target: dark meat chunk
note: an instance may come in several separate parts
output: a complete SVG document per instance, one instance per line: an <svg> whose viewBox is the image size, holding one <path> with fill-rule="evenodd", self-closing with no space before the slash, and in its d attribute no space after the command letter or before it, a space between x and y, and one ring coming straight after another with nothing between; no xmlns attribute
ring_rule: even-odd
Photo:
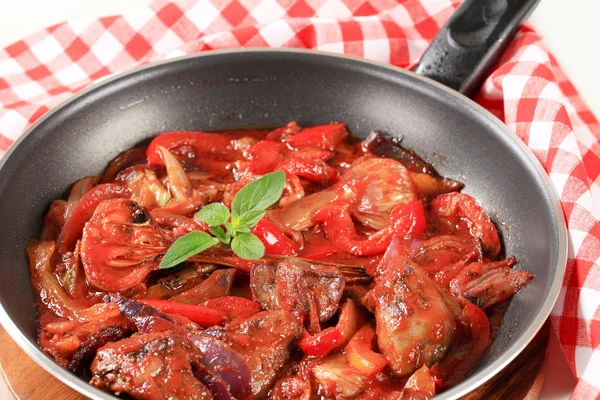
<svg viewBox="0 0 600 400"><path fill-rule="evenodd" d="M355 399L367 389L372 380L350 365L343 354L335 354L327 357L319 364L315 365L312 369L312 374L315 384L319 393L329 397L326 398L345 399Z"/></svg>
<svg viewBox="0 0 600 400"><path fill-rule="evenodd" d="M269 393L268 398L270 400L311 400L311 385L310 380L303 377L298 374L296 375L289 375L283 377L276 382L273 388Z"/></svg>
<svg viewBox="0 0 600 400"><path fill-rule="evenodd" d="M267 264L262 264L252 269L250 275L250 286L254 300L259 301L264 308L270 310L280 309L278 297L277 265Z"/></svg>
<svg viewBox="0 0 600 400"><path fill-rule="evenodd" d="M252 396L256 398L264 397L275 381L279 370L287 363L293 343L301 335L302 327L291 313L281 310L271 312L267 311L258 313L248 318L239 318L228 324L223 328L213 328L204 332L205 335L212 336L225 342L234 351L240 354L245 360L251 371L252 379L251 386Z"/></svg>
<svg viewBox="0 0 600 400"><path fill-rule="evenodd" d="M254 298L262 304L264 308L271 310L282 309L291 312L301 321L310 315L311 326L326 321L334 315L338 308L345 284L343 275L337 267L329 265L321 265L294 258L290 258L275 265L264 264L252 269L250 277L250 284Z"/></svg>
<svg viewBox="0 0 600 400"><path fill-rule="evenodd" d="M496 262L478 262L470 264L465 268L461 272L457 277L450 282L450 291L463 306L467 300L468 301L483 309L504 300L508 299L514 295L535 276L527 271L512 269L516 262L514 256L510 258Z"/></svg>
<svg viewBox="0 0 600 400"><path fill-rule="evenodd" d="M454 337L455 325L453 311L436 285L417 264L407 259L399 259L386 266L384 274L373 289L364 297L363 303L375 313L378 344L381 353L388 359L392 372L398 376L408 375L423 365L431 366L444 357Z"/></svg>
<svg viewBox="0 0 600 400"><path fill-rule="evenodd" d="M118 325L113 325L101 329L89 335L89 336L80 346L71 359L68 365L68 369L76 373L80 373L89 363L94 357L98 349L108 343L117 341L126 338L132 331L131 327L127 327Z"/></svg>
<svg viewBox="0 0 600 400"><path fill-rule="evenodd" d="M99 349L91 367L93 376L89 383L100 388L113 391L118 394L125 393L139 399L199 399L206 400L213 399L212 393L194 376L194 369L200 365L200 355L192 342L184 337L170 332L162 332L141 335L137 334L127 339L107 344Z"/></svg>

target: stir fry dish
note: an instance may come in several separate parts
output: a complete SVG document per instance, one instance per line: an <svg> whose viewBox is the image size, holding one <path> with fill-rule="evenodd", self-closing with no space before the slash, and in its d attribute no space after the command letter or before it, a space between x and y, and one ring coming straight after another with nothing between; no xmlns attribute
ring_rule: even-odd
<svg viewBox="0 0 600 400"><path fill-rule="evenodd" d="M166 132L155 137L148 146L130 149L118 156L97 176L84 178L73 185L66 199L54 200L44 218L40 240L28 244L31 281L37 295L39 346L59 364L106 392L137 399L427 399L460 382L480 362L500 325L507 301L533 278L533 274L515 268L515 257L504 258L497 229L475 198L461 192L463 184L440 176L435 168L391 136L375 131L362 141L350 135L343 122L302 128L293 122L276 130L244 130L218 133L196 132Z"/></svg>

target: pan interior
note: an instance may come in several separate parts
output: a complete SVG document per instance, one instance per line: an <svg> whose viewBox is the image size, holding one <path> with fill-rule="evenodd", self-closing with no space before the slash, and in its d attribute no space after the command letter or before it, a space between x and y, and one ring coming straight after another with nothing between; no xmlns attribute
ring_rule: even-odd
<svg viewBox="0 0 600 400"><path fill-rule="evenodd" d="M243 127L273 127L295 120L302 126L343 120L354 134L365 137L373 129L404 136L404 143L437 167L441 174L465 182L465 192L475 196L497 223L503 236L507 255L514 255L519 261L517 267L534 273L536 277L511 301L501 333L467 384L481 378L480 372L507 352L514 352L530 325L538 316L557 276L561 239L554 203L539 173L520 147L493 118L447 91L394 69L346 58L310 53L258 51L254 52L236 52L190 57L127 74L86 92L45 118L26 136L0 169L0 264L3 278L0 282L0 302L10 318L32 345L36 340L34 301L24 249L28 241L38 236L42 218L51 200L63 195L72 183L81 177L97 173L117 154L162 132L172 130L218 130Z"/></svg>

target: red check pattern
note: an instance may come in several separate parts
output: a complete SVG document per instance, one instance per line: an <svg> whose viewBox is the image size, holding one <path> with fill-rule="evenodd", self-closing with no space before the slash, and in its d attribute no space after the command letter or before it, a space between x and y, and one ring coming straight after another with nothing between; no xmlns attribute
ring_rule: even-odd
<svg viewBox="0 0 600 400"><path fill-rule="evenodd" d="M40 116L78 91L111 74L127 70L144 63L211 49L266 46L308 48L355 55L408 68L416 63L439 29L459 4L461 0L157 0L147 8L126 15L58 24L0 50L0 157L24 130ZM543 165L560 195L569 230L570 243L568 269L559 300L552 314L552 322L568 361L579 382L573 397L579 399L600 398L600 189L600 125L581 99L535 31L523 28L482 88L476 100L503 120L529 147Z"/></svg>

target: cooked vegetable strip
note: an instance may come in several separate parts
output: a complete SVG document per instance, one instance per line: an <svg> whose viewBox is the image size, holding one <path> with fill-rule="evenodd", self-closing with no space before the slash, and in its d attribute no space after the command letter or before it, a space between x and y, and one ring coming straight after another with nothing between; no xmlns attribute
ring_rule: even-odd
<svg viewBox="0 0 600 400"><path fill-rule="evenodd" d="M329 353L341 344L343 339L343 336L340 330L332 327L333 328L328 328L314 335L310 335L307 331L302 335L297 343L298 346L305 354L313 356L323 356Z"/></svg>
<svg viewBox="0 0 600 400"><path fill-rule="evenodd" d="M384 253L395 236L409 237L422 235L426 229L426 221L422 203L418 201L399 205L391 211L391 225L365 238L359 237L349 212L350 203L333 203L323 208L315 215L314 219L324 224L329 240L346 252L350 254L361 256L367 256Z"/></svg>
<svg viewBox="0 0 600 400"><path fill-rule="evenodd" d="M367 376L372 376L382 371L387 366L388 362L385 357L380 354L373 351L372 348L373 341L376 335L374 329L369 325L364 325L352 338L345 349L345 354L346 358L351 365L362 373Z"/></svg>
<svg viewBox="0 0 600 400"><path fill-rule="evenodd" d="M215 271L205 280L196 286L171 298L172 300L183 303L190 304L199 304L209 299L218 297L227 296L231 293L231 289L233 284L233 280L235 276L235 270L231 269L223 269Z"/></svg>
<svg viewBox="0 0 600 400"><path fill-rule="evenodd" d="M344 123L333 123L326 125L321 125L303 129L298 133L290 137L286 140L287 144L296 149L316 148L324 150L333 150L348 136L348 132Z"/></svg>
<svg viewBox="0 0 600 400"><path fill-rule="evenodd" d="M228 319L226 313L210 308L202 306L186 304L170 300L142 300L140 301L165 313L176 314L187 318L191 321L206 327L223 323Z"/></svg>
<svg viewBox="0 0 600 400"><path fill-rule="evenodd" d="M265 247L265 254L270 255L285 255L290 256L297 255L299 251L299 246L280 231L275 224L266 218L262 218L251 232L261 240Z"/></svg>
<svg viewBox="0 0 600 400"><path fill-rule="evenodd" d="M459 220L467 222L470 233L475 237L481 240L485 249L489 252L490 256L494 258L499 254L501 247L498 235L496 228L481 206L479 206L474 198L468 195L461 193L452 193L439 196L432 201L431 206L433 213L443 218L447 219L449 223L456 224Z"/></svg>
<svg viewBox="0 0 600 400"><path fill-rule="evenodd" d="M69 298L67 294L60 286L56 278L52 273L51 259L55 251L55 246L53 242L32 242L27 246L27 250L31 270L31 274L36 292L42 303L50 310L58 316L65 316L75 320L78 316L78 313L85 308L84 303L90 304L86 299L82 305L80 300L76 300Z"/></svg>
<svg viewBox="0 0 600 400"><path fill-rule="evenodd" d="M231 320L239 317L244 318L249 317L261 311L262 311L262 306L257 302L237 296L224 296L207 300L201 304L201 306L220 311L226 314Z"/></svg>
<svg viewBox="0 0 600 400"><path fill-rule="evenodd" d="M53 201L43 221L42 242L32 241L27 249L39 313L38 326L40 347L62 366L91 379L89 383L106 391L146 400L176 398L232 400L405 399L428 399L463 380L483 357L502 316L503 304L534 277L512 257L502 258L500 237L492 221L475 199L459 192L464 184L439 175L435 168L393 137L374 131L363 142L351 137L343 122L304 128L293 122L274 130L232 131L224 133L192 132L166 132L155 137L147 148L135 148L122 153L94 178L84 178L74 184L67 198Z"/></svg>

